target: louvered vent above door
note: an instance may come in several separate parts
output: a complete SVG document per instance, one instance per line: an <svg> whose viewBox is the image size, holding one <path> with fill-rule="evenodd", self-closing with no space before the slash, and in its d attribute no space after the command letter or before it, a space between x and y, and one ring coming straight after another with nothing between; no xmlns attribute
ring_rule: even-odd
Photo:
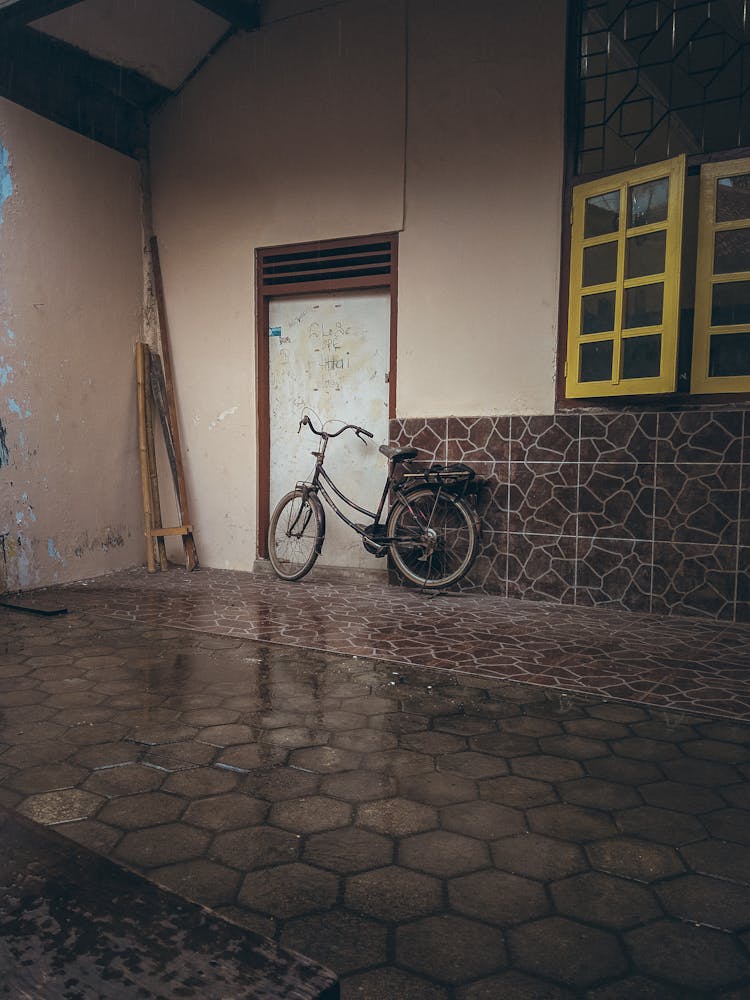
<svg viewBox="0 0 750 1000"><path fill-rule="evenodd" d="M263 293L276 295L315 290L337 290L391 285L395 264L395 237L389 235L351 240L341 240L309 244L300 244L286 248L272 248L258 251L259 286Z"/></svg>

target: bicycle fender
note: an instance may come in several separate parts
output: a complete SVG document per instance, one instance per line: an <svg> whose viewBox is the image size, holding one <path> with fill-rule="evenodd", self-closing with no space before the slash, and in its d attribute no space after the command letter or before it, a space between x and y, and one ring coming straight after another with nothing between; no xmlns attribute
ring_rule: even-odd
<svg viewBox="0 0 750 1000"><path fill-rule="evenodd" d="M309 492L307 498L311 505L315 510L320 520L321 530L320 538L316 545L317 556L320 555L325 538L326 526L326 521L325 510L317 494L313 492Z"/></svg>

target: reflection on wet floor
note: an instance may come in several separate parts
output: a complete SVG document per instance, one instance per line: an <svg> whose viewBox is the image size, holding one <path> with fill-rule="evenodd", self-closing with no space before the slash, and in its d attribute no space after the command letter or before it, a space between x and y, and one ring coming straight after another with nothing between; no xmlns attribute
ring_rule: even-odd
<svg viewBox="0 0 750 1000"><path fill-rule="evenodd" d="M76 611L63 618L39 620L0 609L0 803L336 970L344 998L407 998L588 997L740 998L750 991L750 728L743 723L494 678L163 627Z"/></svg>
<svg viewBox="0 0 750 1000"><path fill-rule="evenodd" d="M354 582L312 577L291 585L262 574L207 570L192 574L177 570L150 577L140 569L46 592L44 599L145 624L185 628L336 653L376 657L397 663L474 673L681 710L750 720L750 627L700 619L638 614L604 608L560 606L465 592L433 597L364 576Z"/></svg>

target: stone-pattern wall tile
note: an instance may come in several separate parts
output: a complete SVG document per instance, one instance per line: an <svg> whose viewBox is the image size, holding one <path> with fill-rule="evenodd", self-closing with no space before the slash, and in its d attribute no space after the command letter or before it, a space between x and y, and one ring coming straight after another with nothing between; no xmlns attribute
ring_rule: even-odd
<svg viewBox="0 0 750 1000"><path fill-rule="evenodd" d="M429 463L434 462L445 463L446 453L446 418L407 418L402 420L398 419L390 421L389 434L392 445L400 447L412 447L417 448L419 453L416 460Z"/></svg>
<svg viewBox="0 0 750 1000"><path fill-rule="evenodd" d="M529 532L543 534L575 534L577 498L577 465L551 461L531 463L512 462L510 466L509 515L509 527L512 532Z"/></svg>
<svg viewBox="0 0 750 1000"><path fill-rule="evenodd" d="M740 463L742 452L743 413L739 411L719 412L700 411L677 413L660 413L658 418L657 463Z"/></svg>
<svg viewBox="0 0 750 1000"><path fill-rule="evenodd" d="M478 587L487 593L493 593L507 596L507 534L504 530L499 532L483 529L480 541L479 553L473 566L466 578L458 586L458 590L472 590Z"/></svg>
<svg viewBox="0 0 750 1000"><path fill-rule="evenodd" d="M725 620L750 621L750 409L669 413L595 413L505 417L487 416L392 420L391 439L400 446L417 446L421 463L466 461L485 482L477 502L484 537L477 562L462 586L531 599L590 605L607 605L679 615L692 614Z"/></svg>
<svg viewBox="0 0 750 1000"><path fill-rule="evenodd" d="M449 462L507 462L510 452L510 417L449 417L447 423L447 457Z"/></svg>
<svg viewBox="0 0 750 1000"><path fill-rule="evenodd" d="M736 622L750 623L750 547L743 546L739 548L736 602Z"/></svg>
<svg viewBox="0 0 750 1000"><path fill-rule="evenodd" d="M741 466L734 464L683 464L658 464L656 478L655 521L655 538L663 541L734 545L738 544Z"/></svg>
<svg viewBox="0 0 750 1000"><path fill-rule="evenodd" d="M508 597L549 601L567 604L575 604L575 569L576 537L510 533L508 537Z"/></svg>
<svg viewBox="0 0 750 1000"><path fill-rule="evenodd" d="M583 537L624 538L650 542L652 535L655 466L651 463L609 463L602 462L594 464L581 463L579 470L578 509L578 535Z"/></svg>
<svg viewBox="0 0 750 1000"><path fill-rule="evenodd" d="M740 493L740 515L739 538L739 545L743 547L750 547L750 461L746 461L743 465L741 472Z"/></svg>
<svg viewBox="0 0 750 1000"><path fill-rule="evenodd" d="M579 461L579 452L580 416L563 414L550 416L512 416L511 421L511 460L526 462L552 462L575 463Z"/></svg>
<svg viewBox="0 0 750 1000"><path fill-rule="evenodd" d="M477 510L484 530L496 532L503 532L508 530L508 463L488 463L470 463L470 467L482 481L482 485L477 497Z"/></svg>
<svg viewBox="0 0 750 1000"><path fill-rule="evenodd" d="M609 539L579 538L577 549L577 567L576 604L587 606L613 606L646 613L650 610L652 577L652 544L626 539Z"/></svg>
<svg viewBox="0 0 750 1000"><path fill-rule="evenodd" d="M684 544L679 545L668 542L657 542L654 546L654 562L652 608L654 612L668 614L704 615L725 621L733 620L734 614L737 548L733 546Z"/></svg>
<svg viewBox="0 0 750 1000"><path fill-rule="evenodd" d="M617 413L613 414L582 414L581 419L581 431L580 462L617 462L654 463L656 455L657 414L653 413L638 414L634 413Z"/></svg>

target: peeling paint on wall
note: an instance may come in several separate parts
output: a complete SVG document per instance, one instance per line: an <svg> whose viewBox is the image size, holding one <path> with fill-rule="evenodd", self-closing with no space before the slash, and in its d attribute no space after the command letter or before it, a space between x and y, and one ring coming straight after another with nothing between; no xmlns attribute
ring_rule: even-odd
<svg viewBox="0 0 750 1000"><path fill-rule="evenodd" d="M3 220L3 214L2 209L4 202L8 200L13 193L13 185L9 165L9 153L6 147L0 141L0 224Z"/></svg>
<svg viewBox="0 0 750 1000"><path fill-rule="evenodd" d="M50 559L64 563L64 559L57 550L53 538L49 538L47 544L47 549Z"/></svg>
<svg viewBox="0 0 750 1000"><path fill-rule="evenodd" d="M9 465L10 461L9 451L8 450L6 436L6 429L1 420L0 421L0 468Z"/></svg>
<svg viewBox="0 0 750 1000"><path fill-rule="evenodd" d="M216 420L210 422L208 426L209 432L215 429L218 423L223 422L229 417L238 412L239 406L236 405L225 410L217 416Z"/></svg>

